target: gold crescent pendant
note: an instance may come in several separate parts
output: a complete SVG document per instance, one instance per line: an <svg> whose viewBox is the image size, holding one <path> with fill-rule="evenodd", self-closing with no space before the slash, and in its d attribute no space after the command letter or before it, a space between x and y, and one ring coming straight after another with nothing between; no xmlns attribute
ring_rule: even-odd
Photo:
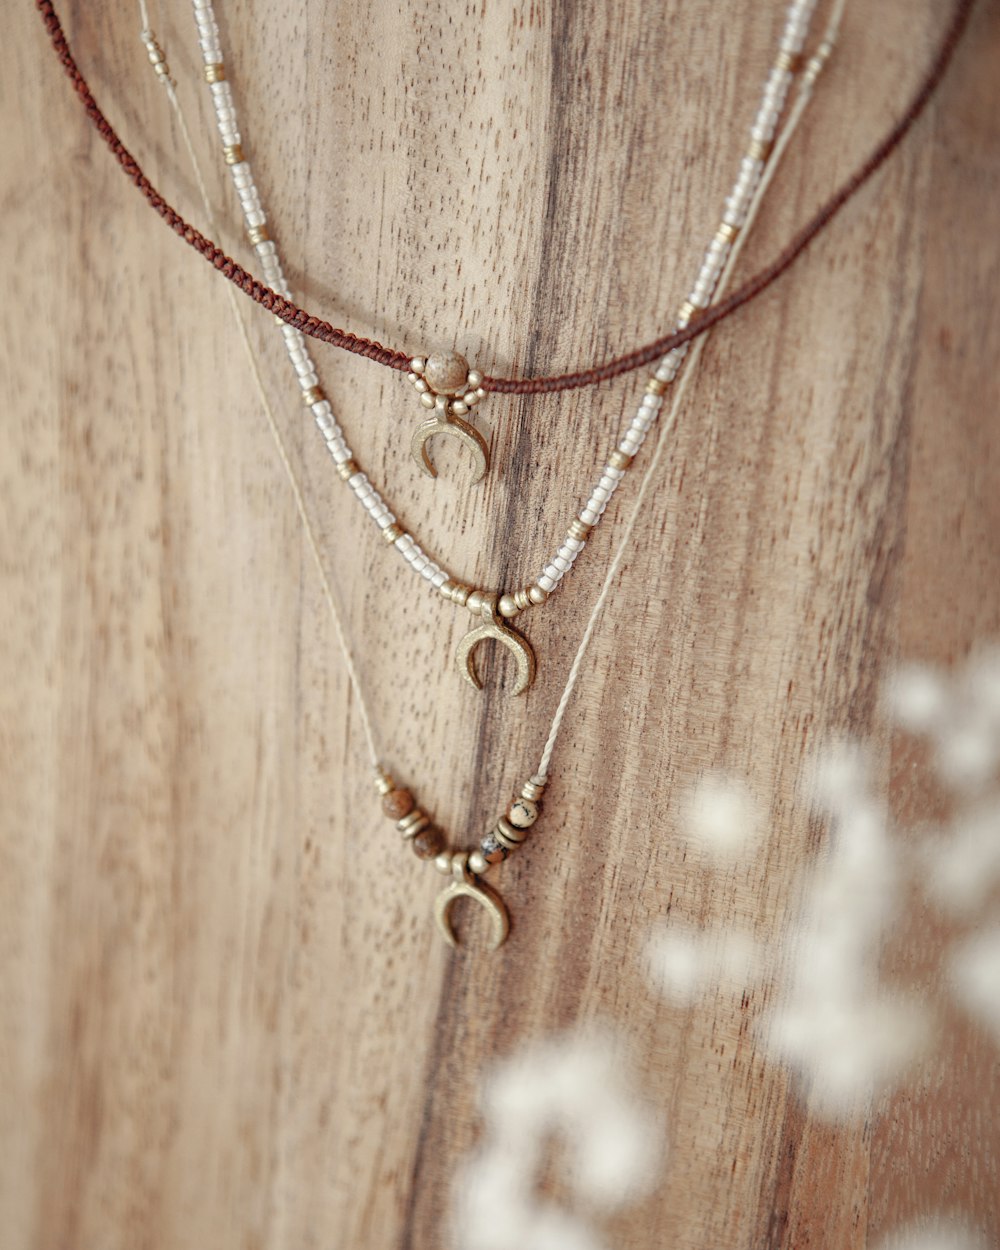
<svg viewBox="0 0 1000 1250"><path fill-rule="evenodd" d="M452 863L453 881L438 895L434 905L435 920L446 941L454 949L459 945L450 922L449 911L455 900L462 897L473 899L489 914L491 922L491 936L489 948L493 952L502 945L509 933L509 919L507 911L499 895L493 890L475 878L468 868L468 854L454 856Z"/></svg>
<svg viewBox="0 0 1000 1250"><path fill-rule="evenodd" d="M414 432L411 441L411 455L423 472L433 478L437 477L437 471L430 456L427 444L430 439L438 434L449 435L459 440L471 453L475 462L476 474L471 483L476 485L487 473L489 466L489 450L485 439L472 425L458 417L446 415L444 411L440 411L421 423Z"/></svg>
<svg viewBox="0 0 1000 1250"><path fill-rule="evenodd" d="M502 620L497 609L496 596L489 596L483 604L484 622L466 634L459 643L456 652L456 663L463 677L477 690L481 690L483 685L476 669L474 653L479 644L488 640L494 640L503 644L514 656L517 668L517 677L511 697L518 696L528 689L534 678L536 666L534 654L526 639Z"/></svg>

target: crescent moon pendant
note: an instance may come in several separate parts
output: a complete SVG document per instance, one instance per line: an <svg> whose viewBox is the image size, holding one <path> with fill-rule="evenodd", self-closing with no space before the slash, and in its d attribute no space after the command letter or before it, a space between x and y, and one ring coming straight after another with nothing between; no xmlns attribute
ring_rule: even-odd
<svg viewBox="0 0 1000 1250"><path fill-rule="evenodd" d="M441 417L436 415L419 424L411 438L411 455L423 472L432 477L437 477L437 472L427 448L428 441L437 434L448 434L458 439L471 453L475 461L476 475L473 479L472 485L482 480L489 468L489 450L485 439L473 426L457 417Z"/></svg>
<svg viewBox="0 0 1000 1250"><path fill-rule="evenodd" d="M449 910L457 898L466 897L475 900L490 915L491 933L489 948L493 952L502 945L509 932L509 918L505 906L497 893L484 884L477 882L463 865L461 879L457 868L455 873L456 879L439 894L434 905L435 920L444 938L452 948L457 948L458 944L449 917Z"/></svg>
<svg viewBox="0 0 1000 1250"><path fill-rule="evenodd" d="M495 640L503 644L514 656L517 668L517 677L512 697L522 694L532 683L535 673L535 657L530 645L521 635L496 619L483 623L466 634L457 646L456 663L464 678L477 690L482 690L482 682L476 670L474 653L479 644L488 640Z"/></svg>

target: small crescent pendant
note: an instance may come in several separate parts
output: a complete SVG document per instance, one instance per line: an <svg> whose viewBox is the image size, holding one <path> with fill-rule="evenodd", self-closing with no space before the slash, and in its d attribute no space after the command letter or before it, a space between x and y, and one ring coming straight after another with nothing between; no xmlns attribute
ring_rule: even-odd
<svg viewBox="0 0 1000 1250"><path fill-rule="evenodd" d="M475 878L467 867L468 855L455 855L452 866L454 880L438 895L434 905L435 920L444 938L453 949L459 946L449 919L449 911L456 898L465 897L473 899L489 914L491 923L491 937L489 948L493 952L502 945L509 933L509 917L503 902L496 892Z"/></svg>
<svg viewBox="0 0 1000 1250"><path fill-rule="evenodd" d="M411 441L411 455L423 472L433 478L438 475L427 447L428 441L437 434L450 435L460 441L471 453L475 461L476 475L473 479L472 485L482 480L489 468L489 450L485 439L472 425L458 417L437 414L420 423L414 432Z"/></svg>
<svg viewBox="0 0 1000 1250"><path fill-rule="evenodd" d="M503 622L496 608L496 603L494 598L484 606L484 616L489 618L465 635L459 643L456 652L456 663L463 677L478 691L484 686L476 670L474 653L479 644L488 640L496 640L506 647L514 657L517 668L517 679L510 697L515 697L526 691L533 681L536 667L534 653L525 638Z"/></svg>

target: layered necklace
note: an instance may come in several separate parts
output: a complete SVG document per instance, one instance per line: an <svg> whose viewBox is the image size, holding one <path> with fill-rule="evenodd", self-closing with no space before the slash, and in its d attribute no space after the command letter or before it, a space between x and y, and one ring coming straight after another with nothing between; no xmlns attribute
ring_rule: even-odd
<svg viewBox="0 0 1000 1250"><path fill-rule="evenodd" d="M301 398L310 411L337 471L383 536L415 574L449 601L469 608L480 620L461 642L457 658L461 672L475 687L481 685L475 666L474 651L486 639L499 640L514 654L519 671L514 693L526 690L536 671L532 648L506 621L530 607L545 602L575 562L669 398L669 406L652 455L578 647L536 767L475 849L452 848L408 787L397 785L381 761L362 684L299 486L260 375L245 322L231 287L232 303L252 373L318 569L363 723L374 780L385 813L418 857L431 861L450 881L435 902L435 916L447 941L456 944L448 912L456 897L471 897L491 914L491 947L499 946L508 932L507 908L482 877L522 844L538 817L560 730L608 593L634 531L705 339L702 335L690 350L684 332L725 286L778 163L795 130L835 41L844 0L836 2L826 33L807 61L802 56L816 0L792 0L734 184L688 297L677 312L675 343L656 361L635 415L621 432L586 503L570 524L563 542L534 581L516 590L496 591L468 586L431 558L401 524L356 460L321 384L305 338L317 326L289 324L290 293L244 147L211 0L194 0L195 19L225 163L230 168L251 243L261 265L270 295L282 302L277 317ZM474 455L479 477L489 465L484 439L465 418L486 393L489 380L452 352L407 359L409 378L431 415L415 431L410 448L428 474L435 472L426 445L435 434L454 434ZM144 42L151 62L166 87L192 160L198 165L165 55L150 30L142 1ZM785 108L795 80L799 83L793 106ZM208 197L198 172L207 211Z"/></svg>

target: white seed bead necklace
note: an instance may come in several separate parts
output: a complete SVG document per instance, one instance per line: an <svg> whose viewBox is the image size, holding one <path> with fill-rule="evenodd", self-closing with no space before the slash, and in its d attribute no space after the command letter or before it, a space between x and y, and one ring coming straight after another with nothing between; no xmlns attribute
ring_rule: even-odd
<svg viewBox="0 0 1000 1250"><path fill-rule="evenodd" d="M406 788L398 787L381 763L367 701L297 477L261 376L242 307L233 288L226 288L252 375L317 568L347 672L359 709L376 787L382 798L383 809L420 858L433 859L438 870L452 879L435 901L435 918L448 943L457 945L448 912L456 897L471 897L490 914L492 950L506 939L509 923L506 908L497 894L479 878L521 844L537 818L561 727L581 670L582 663L667 446L668 438L708 334L693 343L688 364L671 396L671 403L600 591L585 628L545 740L538 767L476 850L443 850L443 837ZM712 281L711 293L726 287L746 232L753 222L779 162L804 113L814 85L833 48L845 0L836 0L826 32L802 75L797 96L784 127L753 181L753 190L741 208L741 230ZM166 90L195 174L209 220L213 216L207 189L164 53L149 27L146 0L139 0L141 36L150 60ZM792 4L785 33L793 19L799 47L804 43L813 3ZM676 377L679 360L657 368ZM641 433L640 444L655 419L655 413ZM769 142L774 138L776 121L770 125Z"/></svg>
<svg viewBox="0 0 1000 1250"><path fill-rule="evenodd" d="M304 334L275 317L304 403L311 411L336 469L388 544L398 552L407 566L445 599L467 608L482 622L463 639L456 657L460 673L475 687L481 687L472 652L487 637L503 643L513 654L519 668L513 694L524 692L534 676L535 661L526 639L505 623L530 607L544 603L573 567L657 419L688 350L686 345L665 355L648 379L636 412L618 438L584 504L568 526L563 539L533 582L508 591L472 587L429 555L417 539L407 531L358 462L324 391ZM802 68L802 51L817 0L792 0L749 134L748 143L716 229L706 249L692 289L677 313L676 328L683 329L697 311L708 307L718 290L719 278L743 229L768 158L793 79ZM192 0L198 36L225 164L229 167L251 245L259 258L266 283L281 295L291 297L275 241L270 237L267 219L249 159L246 154L212 0ZM428 362L414 359L415 381Z"/></svg>

